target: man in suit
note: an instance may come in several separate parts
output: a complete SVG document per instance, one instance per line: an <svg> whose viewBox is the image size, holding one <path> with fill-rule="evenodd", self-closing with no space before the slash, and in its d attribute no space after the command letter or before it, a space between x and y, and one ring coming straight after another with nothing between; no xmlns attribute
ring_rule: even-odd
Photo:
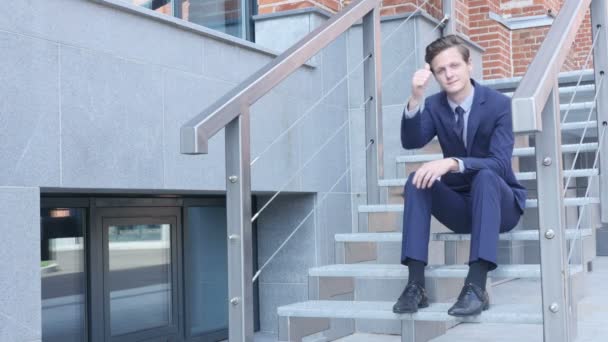
<svg viewBox="0 0 608 342"><path fill-rule="evenodd" d="M407 149L421 148L437 136L444 158L426 163L408 177L404 191L405 201L404 205L402 251L401 263L407 266L409 271L408 283L392 310L396 313L411 313L429 305L425 290L424 268L427 264L431 214L455 233L471 233L471 241L468 275L457 301L447 313L454 316L467 316L476 315L489 308L489 299L486 289L487 272L496 268L497 248L499 233L509 231L515 227L525 208L526 190L516 180L511 163L514 142L510 99L496 91L476 83L470 76L473 69L468 48L458 36L450 35L436 40L426 48L425 68L417 71L412 78L412 91L401 122L401 139L403 147ZM442 91L427 98L422 106L424 93L431 76L435 77Z"/></svg>

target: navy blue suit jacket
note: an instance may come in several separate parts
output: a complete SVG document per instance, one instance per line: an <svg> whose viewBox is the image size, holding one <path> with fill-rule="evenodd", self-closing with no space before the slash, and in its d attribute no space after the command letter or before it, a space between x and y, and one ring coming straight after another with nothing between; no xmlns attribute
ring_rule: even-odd
<svg viewBox="0 0 608 342"><path fill-rule="evenodd" d="M471 80L475 88L473 103L468 117L467 138L467 148L453 130L455 116L447 101L447 95L443 91L427 98L422 112L410 119L403 117L401 124L401 136L402 146L407 149L414 149L423 147L437 135L444 157L456 157L462 160L464 165L464 173L449 173L441 177L441 181L456 191L468 191L474 175L480 170L485 169L492 170L501 177L512 190L519 207L524 212L526 197L526 189L517 181L512 168L512 156L514 144L514 137L512 126L511 102L508 97L490 88L481 85Z"/></svg>

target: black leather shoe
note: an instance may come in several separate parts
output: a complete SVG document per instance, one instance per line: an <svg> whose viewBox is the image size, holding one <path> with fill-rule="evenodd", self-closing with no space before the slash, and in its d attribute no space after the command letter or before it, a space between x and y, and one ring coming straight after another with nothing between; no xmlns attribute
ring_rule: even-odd
<svg viewBox="0 0 608 342"><path fill-rule="evenodd" d="M413 313L417 312L419 308L424 308L429 306L427 297L425 289L417 283L413 282L412 283L408 283L400 296L398 300L393 307L393 312L398 314L409 313Z"/></svg>
<svg viewBox="0 0 608 342"><path fill-rule="evenodd" d="M459 296L457 301L448 311L448 315L460 317L478 315L483 311L489 309L489 297L487 291L472 283L469 283L464 286Z"/></svg>

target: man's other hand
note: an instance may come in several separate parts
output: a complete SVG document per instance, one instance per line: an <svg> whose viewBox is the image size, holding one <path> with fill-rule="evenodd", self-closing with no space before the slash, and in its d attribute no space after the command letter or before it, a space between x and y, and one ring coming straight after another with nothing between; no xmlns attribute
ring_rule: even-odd
<svg viewBox="0 0 608 342"><path fill-rule="evenodd" d="M451 158L444 158L446 159L437 160L425 163L417 170L414 176L412 181L414 186L419 189L424 189L429 188L442 176L447 173L451 171L458 171L459 167L458 163L455 159Z"/></svg>

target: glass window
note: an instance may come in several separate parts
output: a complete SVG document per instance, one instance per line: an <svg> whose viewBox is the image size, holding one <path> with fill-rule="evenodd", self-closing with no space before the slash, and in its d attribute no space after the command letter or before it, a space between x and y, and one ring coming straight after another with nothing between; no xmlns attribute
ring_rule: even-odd
<svg viewBox="0 0 608 342"><path fill-rule="evenodd" d="M131 0L133 4L147 8L164 14L170 15L174 15L174 0Z"/></svg>
<svg viewBox="0 0 608 342"><path fill-rule="evenodd" d="M83 234L86 221L86 210L82 208L42 208L41 213L41 259L42 325L42 342L79 342L86 341L85 324L85 290L86 286L85 275L84 239Z"/></svg>
<svg viewBox="0 0 608 342"><path fill-rule="evenodd" d="M225 207L210 207L188 207L187 212L188 235L185 241L186 260L189 267L189 274L187 287L190 312L190 332L192 336L211 334L228 328L228 308L227 241L226 232L227 228Z"/></svg>
<svg viewBox="0 0 608 342"><path fill-rule="evenodd" d="M191 22L213 29L238 37L242 36L242 20L241 16L242 10L242 5L241 0L188 0L183 2L182 11L182 18L187 21Z"/></svg>
<svg viewBox="0 0 608 342"><path fill-rule="evenodd" d="M169 15L237 37L253 41L253 22L251 18L257 7L257 1L249 0L125 0L132 3L164 14Z"/></svg>
<svg viewBox="0 0 608 342"><path fill-rule="evenodd" d="M108 225L108 275L111 335L116 336L148 329L167 326L173 322L172 313L172 299L171 224L166 224Z"/></svg>

